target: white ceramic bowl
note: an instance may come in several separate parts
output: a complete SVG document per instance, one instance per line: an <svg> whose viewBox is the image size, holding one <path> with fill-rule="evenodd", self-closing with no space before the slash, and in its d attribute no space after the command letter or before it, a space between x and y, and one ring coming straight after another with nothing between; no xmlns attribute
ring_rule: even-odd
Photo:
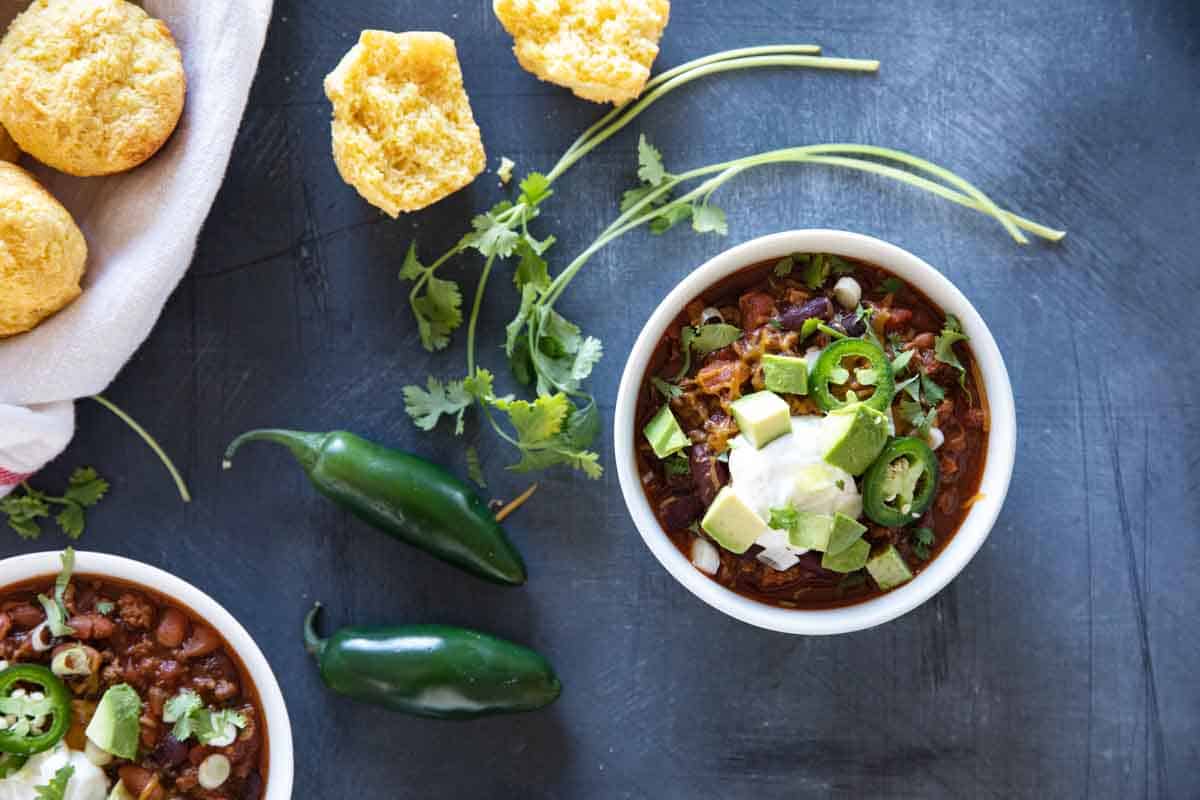
<svg viewBox="0 0 1200 800"><path fill-rule="evenodd" d="M632 348L619 387L614 418L614 448L619 481L627 507L643 539L660 563L684 586L703 601L734 618L766 629L795 634L819 635L845 633L874 626L896 618L923 603L955 578L984 543L996 520L1008 490L1015 456L1016 422L1011 384L1001 354L983 319L963 294L946 278L926 262L899 247L871 237L843 231L814 229L784 232L759 238L724 251L688 275L654 311ZM974 504L950 543L916 578L898 589L853 606L818 610L787 609L757 602L723 587L695 568L662 530L643 491L635 454L635 416L639 388L656 344L687 303L724 278L748 266L795 253L834 253L880 266L922 291L942 310L960 319L981 373L990 409L990 427L985 468L980 487L982 498Z"/></svg>
<svg viewBox="0 0 1200 800"><path fill-rule="evenodd" d="M269 767L263 800L291 800L294 770L293 745L289 718L280 689L273 672L261 651L247 632L228 611L206 594L179 578L155 567L119 556L82 551L76 553L75 573L108 577L146 587L168 598L176 599L217 629L240 659L255 684L266 720L269 751ZM57 574L61 570L60 551L51 551L0 559L0 589L30 579Z"/></svg>

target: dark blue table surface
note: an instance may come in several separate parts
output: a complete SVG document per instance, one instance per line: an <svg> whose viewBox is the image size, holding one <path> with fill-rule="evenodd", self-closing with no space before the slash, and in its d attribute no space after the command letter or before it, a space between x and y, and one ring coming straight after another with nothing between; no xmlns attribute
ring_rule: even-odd
<svg viewBox="0 0 1200 800"><path fill-rule="evenodd" d="M591 383L605 416L602 481L553 470L509 528L529 561L531 580L522 590L494 589L386 538L319 499L280 451L246 450L233 472L220 472L220 453L233 434L258 425L348 429L464 467L461 441L416 431L401 408L403 384L463 371L462 345L433 356L421 350L396 271L409 240L440 252L460 234L465 217L501 197L493 175L423 213L390 221L341 183L329 153L329 111L320 82L364 28L444 30L455 38L492 169L504 154L524 169L545 168L602 111L520 71L488 2L279 1L226 183L203 230L194 264L149 340L108 393L157 434L188 475L197 500L182 506L152 454L98 406L81 404L77 440L43 479L52 484L76 463L97 464L115 483L79 546L143 558L198 584L233 611L257 638L279 676L293 718L298 798L702 798L827 796L964 797L1195 797L1200 756L1200 591L1196 349L1200 212L1200 6L1190 0L798 2L676 0L658 64L665 67L726 47L815 40L831 54L880 58L877 78L813 72L760 72L699 82L673 95L567 175L543 222L559 236L557 267L608 223L619 191L632 182L637 132L659 144L670 166L686 167L785 145L851 140L903 148L962 172L1010 208L1071 232L1062 245L1017 247L991 219L878 179L815 168L779 168L744 176L719 197L731 214L728 238L635 233L598 255L566 294L562 311L605 339L607 354ZM649 555L627 515L615 480L608 427L622 358L651 309L685 272L730 244L791 227L840 227L889 239L939 266L974 302L995 332L1013 377L1021 430L1010 498L985 548L955 582L921 609L876 630L815 640L762 632L726 618L687 594ZM299 641L301 614L315 598L328 604L330 624L432 621L470 625L537 646L555 662L567 689L546 713L451 725L396 716L325 692ZM495 497L512 498L529 480L502 470L512 453L472 422ZM489 343L513 313L514 295L503 275L491 285L481 324ZM61 545L50 533L37 545L7 540L6 553ZM484 362L500 371L503 354L485 347ZM470 285L477 261L458 273Z"/></svg>

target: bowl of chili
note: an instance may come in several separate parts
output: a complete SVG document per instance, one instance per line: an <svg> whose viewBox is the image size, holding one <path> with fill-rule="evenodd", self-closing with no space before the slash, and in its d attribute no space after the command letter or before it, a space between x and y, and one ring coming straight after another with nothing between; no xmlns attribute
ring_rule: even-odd
<svg viewBox="0 0 1200 800"><path fill-rule="evenodd" d="M68 765L86 797L106 783L116 795L152 799L220 796L246 800L288 800L292 795L294 762L290 723L278 682L261 651L239 622L210 596L170 573L131 559L101 553L39 552L0 560L0 696L45 697L44 704L63 697L44 723L10 741L0 742L0 781L40 783ZM135 727L122 741L96 719L123 702L134 707Z"/></svg>
<svg viewBox="0 0 1200 800"><path fill-rule="evenodd" d="M847 633L885 623L923 604L960 574L986 540L1004 504L1015 460L1016 422L1011 383L997 344L978 311L944 275L919 257L880 239L838 230L795 230L755 239L721 253L685 277L654 310L631 350L619 387L614 418L615 460L624 500L647 547L668 572L705 603L739 620L771 630L810 635ZM827 452L824 460L852 470L848 474L821 462L839 489L789 489L791 496L820 497L825 516L770 503L733 502L729 465L716 463L740 458L742 474L765 481L804 462L821 420L846 432L855 416L886 424L888 433L863 441L856 421L852 454ZM795 546L805 519L826 522L820 552ZM755 519L748 537L733 543L712 519ZM774 413L785 419L772 451L755 441ZM756 471L745 466L756 449L773 457ZM764 384L788 390L765 399ZM834 559L830 535L846 550ZM766 486L766 496L779 497L778 487ZM781 537L785 546L775 550L771 537Z"/></svg>

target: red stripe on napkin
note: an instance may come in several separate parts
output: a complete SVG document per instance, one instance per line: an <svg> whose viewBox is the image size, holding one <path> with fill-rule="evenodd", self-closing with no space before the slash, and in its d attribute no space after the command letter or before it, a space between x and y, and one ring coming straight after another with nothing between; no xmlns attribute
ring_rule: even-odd
<svg viewBox="0 0 1200 800"><path fill-rule="evenodd" d="M31 476L32 473L15 473L0 466L0 486L13 486L19 484Z"/></svg>

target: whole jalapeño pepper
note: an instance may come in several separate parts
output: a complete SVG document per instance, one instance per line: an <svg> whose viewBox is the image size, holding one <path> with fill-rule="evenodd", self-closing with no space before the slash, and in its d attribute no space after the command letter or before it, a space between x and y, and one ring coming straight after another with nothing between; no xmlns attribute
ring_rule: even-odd
<svg viewBox="0 0 1200 800"><path fill-rule="evenodd" d="M314 624L321 607L318 603L306 616L304 633L307 650L317 659L323 681L335 692L394 711L442 719L468 719L495 714L535 710L553 702L561 694L561 683L544 657L528 648L478 632L445 625L418 625L342 628L327 639L319 637Z"/></svg>
<svg viewBox="0 0 1200 800"><path fill-rule="evenodd" d="M384 447L345 431L314 433L277 429L257 429L240 435L227 447L224 466L229 469L234 452L246 441L269 441L287 446L317 489L360 518L396 538L420 548L475 575L500 584L521 585L527 577L523 560L483 501L468 486L441 467L419 457Z"/></svg>

